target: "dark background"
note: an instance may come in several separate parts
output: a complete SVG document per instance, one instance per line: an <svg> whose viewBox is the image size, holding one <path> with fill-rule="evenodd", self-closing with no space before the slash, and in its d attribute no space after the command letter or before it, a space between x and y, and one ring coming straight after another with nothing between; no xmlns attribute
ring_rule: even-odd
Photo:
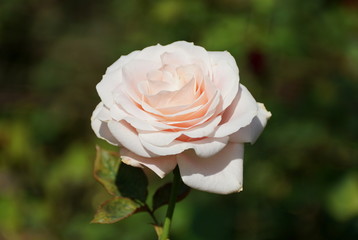
<svg viewBox="0 0 358 240"><path fill-rule="evenodd" d="M254 146L247 145L245 149L244 192L226 196L194 191L182 202L177 205L171 239L204 240L230 239L247 240L305 239L309 240L358 239L358 12L358 2L353 0L285 0L181 0L101 0L1 0L0 6L0 240L108 240L117 239L132 240L155 239L155 233L146 214L138 214L119 223L110 225L89 224L97 206L109 197L92 176L95 144L110 147L96 138L90 127L90 116L99 100L95 88L106 68L122 55L158 43L167 44L177 40L187 40L211 50L228 50L236 59L240 69L241 82L247 87L259 102L263 102L273 115L262 135Z"/></svg>

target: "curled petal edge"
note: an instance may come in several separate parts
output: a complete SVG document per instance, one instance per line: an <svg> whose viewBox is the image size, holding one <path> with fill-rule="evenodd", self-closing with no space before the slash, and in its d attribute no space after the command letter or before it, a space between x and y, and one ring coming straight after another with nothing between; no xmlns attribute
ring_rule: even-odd
<svg viewBox="0 0 358 240"><path fill-rule="evenodd" d="M142 167L140 168L146 167L153 171L155 173L161 178L162 178L167 174L171 172L176 166L177 164L175 155L167 156L163 157L149 158L142 157L135 154L124 148L121 148L120 153L121 158L124 163L131 166L136 167Z"/></svg>
<svg viewBox="0 0 358 240"><path fill-rule="evenodd" d="M239 143L243 143L248 142L252 144L254 144L262 132L266 125L268 120L272 115L271 112L267 111L263 103L257 103L258 105L258 110L257 114L253 119L250 124L240 129L235 133L230 136L230 141L232 142Z"/></svg>

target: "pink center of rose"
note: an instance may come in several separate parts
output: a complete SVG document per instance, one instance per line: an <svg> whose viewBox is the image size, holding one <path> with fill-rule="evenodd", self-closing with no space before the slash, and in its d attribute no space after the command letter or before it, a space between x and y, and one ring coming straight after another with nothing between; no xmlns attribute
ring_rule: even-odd
<svg viewBox="0 0 358 240"><path fill-rule="evenodd" d="M174 127L185 128L189 128L202 120L201 118L206 114L209 105L207 104L210 99L210 91L207 90L205 80L202 71L199 66L192 64L185 65L163 65L160 69L151 71L147 73L147 79L138 83L139 92L141 92L142 103L148 104L150 106L161 114L154 114L151 112L150 114L155 115L158 120ZM188 141L192 138L182 136L178 138L183 141ZM168 129L168 131L173 131L173 129Z"/></svg>

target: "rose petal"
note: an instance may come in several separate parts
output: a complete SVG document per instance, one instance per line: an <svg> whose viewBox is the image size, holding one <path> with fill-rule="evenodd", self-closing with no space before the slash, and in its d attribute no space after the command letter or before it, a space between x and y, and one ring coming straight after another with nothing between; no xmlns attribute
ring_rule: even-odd
<svg viewBox="0 0 358 240"><path fill-rule="evenodd" d="M241 128L246 126L250 123L257 113L257 105L256 101L247 89L246 87L241 84L240 89L234 100L230 106L226 109L222 117L223 117L222 121L215 132L214 137L218 137L227 136L236 132Z"/></svg>
<svg viewBox="0 0 358 240"><path fill-rule="evenodd" d="M148 73L152 72L160 68L161 67L160 63L154 62L156 61L142 60L136 59L131 61L124 65L122 69L123 73L123 81L127 87L127 89L136 93L139 94L138 89L138 84L143 81L147 81L148 79Z"/></svg>
<svg viewBox="0 0 358 240"><path fill-rule="evenodd" d="M118 145L118 141L114 138L112 134L109 130L108 127L107 122L110 118L110 113L108 109L104 106L102 102L97 105L97 106L94 111L91 118L91 126L93 130L97 136L98 137L105 140L111 144L116 145Z"/></svg>
<svg viewBox="0 0 358 240"><path fill-rule="evenodd" d="M204 158L207 158L212 156L216 154L222 150L227 145L229 138L230 137L223 137L221 138L206 138L202 140L193 142L191 143L195 143L192 147L194 150L197 156Z"/></svg>
<svg viewBox="0 0 358 240"><path fill-rule="evenodd" d="M139 51L135 51L133 52L132 52L126 56L122 56L115 62L109 67L107 68L106 72L101 81L97 84L96 88L99 95L102 101L106 106L110 107L113 103L113 98L112 94L115 89L122 81L122 67L131 61L136 58L136 56L141 52Z"/></svg>
<svg viewBox="0 0 358 240"><path fill-rule="evenodd" d="M204 122L215 114L218 108L221 109L220 107L221 100L220 96L219 91L216 91L210 101L206 102L195 112L188 113L182 116L178 115L160 115L157 110L153 108L149 105L143 102L142 106L144 110L148 112L152 111L153 113L158 115L158 120L169 125L170 125L169 129L177 128L181 129L193 127L200 123Z"/></svg>
<svg viewBox="0 0 358 240"><path fill-rule="evenodd" d="M205 59L205 60L209 58L206 50L200 46L196 46L192 43L191 43L184 41L177 41L170 44L162 46L163 45L158 44L154 46L151 46L147 47L140 51L138 55L136 55L136 58L144 59L157 62L161 62L161 55L166 52L171 53L176 53L178 52L182 54L187 55L190 57L195 56L199 59ZM194 64L196 62L190 61ZM208 66L208 63L206 63L206 66Z"/></svg>
<svg viewBox="0 0 358 240"><path fill-rule="evenodd" d="M177 51L173 52L165 52L159 57L161 57L161 61L163 65L184 65L190 63L188 59L188 55L183 53L182 51Z"/></svg>
<svg viewBox="0 0 358 240"><path fill-rule="evenodd" d="M201 102L205 99L204 103L201 110L197 111L194 115L190 115L190 119L196 118L201 117L207 112L210 112L210 109L214 109L216 110L218 109L217 105L211 104L211 101L214 101L215 104L218 103L220 96L220 92L215 86L212 82L207 79L206 78L204 82L204 86L202 86L203 90L201 96L196 100ZM175 118L173 120L178 119L179 114L167 115L162 113L157 109L153 107L144 101L141 104L141 106L146 112L154 114L162 117L168 121L172 120L170 118L173 117ZM180 121L184 120L183 117L180 120ZM187 119L186 116L185 119Z"/></svg>
<svg viewBox="0 0 358 240"><path fill-rule="evenodd" d="M225 65L221 63L216 66L213 67L213 81L216 87L221 90L220 91L223 99L223 109L225 109L230 105L237 94L237 93L239 89L239 75L233 71L231 67L226 64L227 65Z"/></svg>
<svg viewBox="0 0 358 240"><path fill-rule="evenodd" d="M199 59L208 59L208 54L206 50L202 47L194 45L195 44L184 41L178 41L174 42L165 46L164 45L165 52L182 52L190 57L192 57L194 56ZM191 62L194 63L196 62Z"/></svg>
<svg viewBox="0 0 358 240"><path fill-rule="evenodd" d="M220 88L223 98L223 108L225 109L233 100L236 95L238 89L239 81L239 70L237 66L236 62L233 56L229 52L225 51L208 51L213 69L213 80L216 86Z"/></svg>
<svg viewBox="0 0 358 240"><path fill-rule="evenodd" d="M98 119L103 121L107 121L111 119L110 111L108 109L103 103L104 102L100 102L96 107L93 113L92 112L91 120Z"/></svg>
<svg viewBox="0 0 358 240"><path fill-rule="evenodd" d="M136 167L142 167L144 166L150 169L154 172L160 177L163 178L165 175L173 170L177 164L176 160L176 156L168 156L151 158L147 158L139 156L124 148L120 148L120 155L122 159L122 161L128 165L130 165Z"/></svg>
<svg viewBox="0 0 358 240"><path fill-rule="evenodd" d="M113 93L116 88L122 81L122 72L123 71L120 70L116 71L112 71L108 73L105 74L102 78L102 79L96 86L97 91L102 101L107 107L111 107L114 104Z"/></svg>
<svg viewBox="0 0 358 240"><path fill-rule="evenodd" d="M237 75L239 74L239 68L238 70L237 64L233 56L227 51L208 51L209 56L211 61L214 66L223 62L225 63L224 65L228 64Z"/></svg>
<svg viewBox="0 0 358 240"><path fill-rule="evenodd" d="M203 73L203 74L207 74L211 75L210 60L210 58L207 51L202 47L194 45L193 43L189 43L185 41L178 41L171 44L164 46L163 46L167 52L178 52L176 51L183 52L188 56L190 63L194 64L199 65Z"/></svg>
<svg viewBox="0 0 358 240"><path fill-rule="evenodd" d="M124 65L133 59L137 58L135 57L141 52L138 50L136 51L134 51L127 55L124 55L122 56L110 66L107 68L106 73L106 74L111 72L116 71L122 68L123 66Z"/></svg>
<svg viewBox="0 0 358 240"><path fill-rule="evenodd" d="M153 145L160 146L165 146L171 143L172 142L182 134L181 132L175 132L163 131L151 132L143 131L139 131L139 138L143 141L144 141Z"/></svg>
<svg viewBox="0 0 358 240"><path fill-rule="evenodd" d="M207 96L204 94L200 95L195 101L188 105L187 105L165 108L157 107L159 108L154 108L145 102L141 102L141 106L145 111L147 114L151 113L156 116L160 119L172 119L185 118L184 114L185 115L191 114L200 111L198 110L205 107L205 106L208 102Z"/></svg>
<svg viewBox="0 0 358 240"><path fill-rule="evenodd" d="M258 109L257 116L254 117L252 121L249 125L245 127L240 129L239 131L235 133L230 136L230 141L238 143L250 142L252 144L255 142L263 130L267 123L267 121L271 116L271 112L267 111L265 107L262 103L258 103Z"/></svg>
<svg viewBox="0 0 358 240"><path fill-rule="evenodd" d="M221 120L221 116L219 115L212 119L201 124L197 126L184 131L182 132L187 136L193 138L199 138L208 136L212 134L216 129L216 128Z"/></svg>
<svg viewBox="0 0 358 240"><path fill-rule="evenodd" d="M144 148L140 140L139 139L138 134L134 128L131 125L124 121L109 121L108 123L108 127L110 131L113 135L121 144L121 145L140 156L147 157L156 157L159 156L151 152Z"/></svg>
<svg viewBox="0 0 358 240"><path fill-rule="evenodd" d="M242 190L243 156L244 151L243 144L238 144L230 143L217 154L208 158L200 158L192 151L187 151L181 154L177 155L178 164L183 182L187 185L193 188L204 191L221 194L227 194L240 191Z"/></svg>
<svg viewBox="0 0 358 240"><path fill-rule="evenodd" d="M176 140L165 146L159 146L151 144L143 139L140 140L143 146L151 152L159 156L171 155L178 154L188 149L194 149L197 155L201 157L209 157L215 154L225 147L230 137L224 137L222 138L207 138L195 141L185 142Z"/></svg>
<svg viewBox="0 0 358 240"><path fill-rule="evenodd" d="M148 121L152 121L152 120L156 121L156 119L153 115L149 114L145 111L144 111L135 104L126 94L126 93L121 91L121 92L115 95L114 97L116 105L115 105L110 109L112 110L119 113L118 116L122 119L127 119L125 118L130 117L134 118L133 121L140 122L141 125L145 125L147 127L141 126L134 126L134 127L145 130L153 130L157 129L153 127Z"/></svg>
<svg viewBox="0 0 358 240"><path fill-rule="evenodd" d="M218 110L218 107L220 110L221 99L219 95L219 91L217 93L212 100L213 101L208 102L202 106L195 112L182 116L178 116L175 118L164 117L164 119L168 125L172 126L173 128L182 129L188 129L193 128L205 122L209 119L214 117Z"/></svg>
<svg viewBox="0 0 358 240"><path fill-rule="evenodd" d="M175 107L179 106L188 105L195 101L196 96L194 90L195 82L196 81L192 80L179 90L175 91L161 91L157 94L152 96L147 96L146 99L148 100L148 104L157 109L160 107Z"/></svg>

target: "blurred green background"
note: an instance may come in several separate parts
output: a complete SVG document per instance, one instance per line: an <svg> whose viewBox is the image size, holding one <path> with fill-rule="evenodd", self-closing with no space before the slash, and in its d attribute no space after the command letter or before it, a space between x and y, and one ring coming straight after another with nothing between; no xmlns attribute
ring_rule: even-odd
<svg viewBox="0 0 358 240"><path fill-rule="evenodd" d="M177 40L187 40L211 50L228 50L236 59L240 69L241 82L246 85L258 101L263 102L273 114L265 131L254 146L245 146L244 192L226 196L194 191L182 202L177 205L171 239L203 240L232 239L244 240L307 239L311 240L358 239L358 2L354 0L313 0L309 1L291 0L155 0L66 0L1 0L0 5L0 240L108 240L117 239L130 240L155 239L155 233L146 214L138 214L119 223L110 225L89 224L97 206L109 197L92 176L95 144L110 147L96 138L90 127L90 116L99 100L95 88L106 68L122 55L158 43L167 44Z"/></svg>

